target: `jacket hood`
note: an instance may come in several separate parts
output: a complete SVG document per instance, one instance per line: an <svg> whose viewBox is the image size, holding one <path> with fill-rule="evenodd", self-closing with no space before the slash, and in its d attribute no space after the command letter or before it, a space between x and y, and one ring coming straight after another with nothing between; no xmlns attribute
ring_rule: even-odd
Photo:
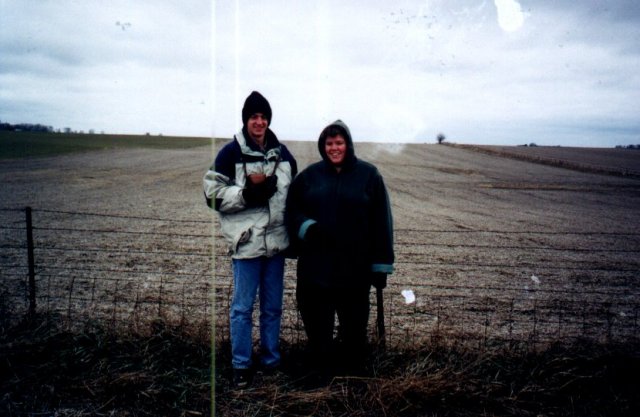
<svg viewBox="0 0 640 417"><path fill-rule="evenodd" d="M318 149L321 156L324 161L330 164L331 163L325 151L325 144L327 137L339 134L344 137L347 146L347 150L344 161L342 165L345 166L353 164L356 161L355 150L351 134L347 125L342 121L338 119L324 128L320 135L318 142Z"/></svg>

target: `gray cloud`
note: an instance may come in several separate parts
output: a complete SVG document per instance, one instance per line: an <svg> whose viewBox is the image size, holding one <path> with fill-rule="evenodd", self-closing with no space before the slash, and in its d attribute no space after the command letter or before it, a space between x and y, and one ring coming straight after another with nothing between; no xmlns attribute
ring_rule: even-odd
<svg viewBox="0 0 640 417"><path fill-rule="evenodd" d="M195 0L179 3L171 1L22 1L2 2L0 13L0 119L119 132L154 132L207 135L229 136L239 127L241 102L251 90L260 89L270 100L274 109L274 128L284 139L314 139L326 123L340 116L352 125L355 137L365 140L431 141L443 130L452 141L490 143L590 144L600 146L640 142L637 115L640 109L640 4L632 1L540 2L519 1L525 14L522 28L506 33L499 25L493 0L425 0L376 1L356 4L334 0L319 2L241 2L214 2Z"/></svg>
<svg viewBox="0 0 640 417"><path fill-rule="evenodd" d="M75 2L69 1L40 1L26 0L19 2L3 2L1 12L0 51L3 61L0 71L0 90L8 92L0 96L0 119L15 122L37 122L61 127L70 126L74 129L140 133L150 131L178 134L209 135L210 129L211 29L211 4L205 0L192 1L178 7L171 1L129 1L117 0L106 3L98 1Z"/></svg>

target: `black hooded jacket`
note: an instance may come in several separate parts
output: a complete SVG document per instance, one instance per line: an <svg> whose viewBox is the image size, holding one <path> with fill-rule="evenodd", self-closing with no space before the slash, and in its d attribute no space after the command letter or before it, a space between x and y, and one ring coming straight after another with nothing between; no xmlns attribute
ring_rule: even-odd
<svg viewBox="0 0 640 417"><path fill-rule="evenodd" d="M348 127L340 120L331 124L343 128L347 149L347 154L339 172L330 162L325 152L325 137L321 136L318 142L318 148L323 160L310 165L297 176L290 186L285 217L291 240L296 244L298 255L298 280L307 280L326 288L357 287L369 285L371 272L392 273L394 258L393 245L393 225L389 199L382 177L375 166L356 157L353 142ZM322 229L323 243L311 242L306 238L308 229L313 224Z"/></svg>

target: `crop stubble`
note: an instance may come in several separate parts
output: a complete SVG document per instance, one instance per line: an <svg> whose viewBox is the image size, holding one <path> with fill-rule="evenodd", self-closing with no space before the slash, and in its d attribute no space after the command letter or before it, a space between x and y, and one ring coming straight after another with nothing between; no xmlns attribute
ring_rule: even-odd
<svg viewBox="0 0 640 417"><path fill-rule="evenodd" d="M549 340L587 335L595 338L636 336L640 237L640 181L636 179L574 171L442 145L384 145L356 143L356 154L378 166L390 191L396 234L397 265L386 293L388 335L399 343L417 343L425 338L463 337L478 341L491 337ZM200 182L215 153L207 147L184 150L113 150L38 159L2 161L2 200L7 208L33 207L39 273L39 293L50 292L41 301L73 322L89 310L95 316L141 327L160 314L187 323L206 323L210 314L210 292L214 286L219 337L226 338L226 307L229 303L231 272L223 240L217 238L215 272L211 260L211 236L217 222L205 204ZM295 263L287 262L284 338L300 340L300 324L294 309ZM286 142L302 168L318 159L316 144L309 142ZM405 304L400 290L412 289L418 298L414 304ZM632 162L638 164L637 151L617 150ZM582 151L587 153L591 164L594 151L573 149L571 159L579 159ZM59 211L108 215L62 215ZM612 163L609 155L601 163Z"/></svg>

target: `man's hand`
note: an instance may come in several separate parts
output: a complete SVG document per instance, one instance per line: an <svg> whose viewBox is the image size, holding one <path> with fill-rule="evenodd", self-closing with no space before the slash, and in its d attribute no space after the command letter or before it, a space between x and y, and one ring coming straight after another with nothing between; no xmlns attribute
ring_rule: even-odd
<svg viewBox="0 0 640 417"><path fill-rule="evenodd" d="M265 196L266 200L268 200L276 193L277 189L277 182L278 178L276 175L272 175L267 177L265 182L262 184L265 184Z"/></svg>
<svg viewBox="0 0 640 417"><path fill-rule="evenodd" d="M249 184L242 192L243 197L248 207L255 207L267 205L270 198L274 195L277 190L277 176L273 175L266 178L266 180L257 184Z"/></svg>

